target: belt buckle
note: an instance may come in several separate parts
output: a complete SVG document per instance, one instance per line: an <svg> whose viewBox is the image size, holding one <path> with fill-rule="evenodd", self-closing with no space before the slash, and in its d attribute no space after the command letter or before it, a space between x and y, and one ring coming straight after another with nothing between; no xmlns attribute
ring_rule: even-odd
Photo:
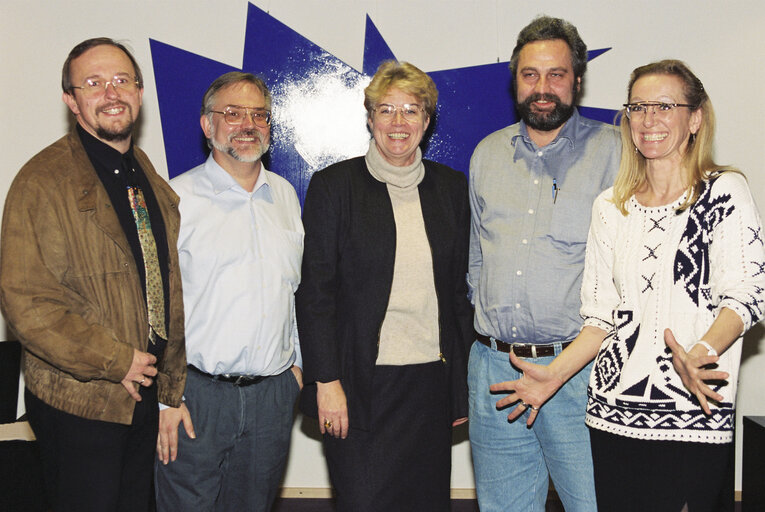
<svg viewBox="0 0 765 512"><path fill-rule="evenodd" d="M234 386L242 386L246 384L250 380L247 376L243 375L239 375L233 383Z"/></svg>

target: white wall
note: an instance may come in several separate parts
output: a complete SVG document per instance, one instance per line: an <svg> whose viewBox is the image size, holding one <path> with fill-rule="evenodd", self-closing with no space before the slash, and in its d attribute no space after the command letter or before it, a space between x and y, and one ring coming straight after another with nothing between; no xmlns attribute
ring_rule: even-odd
<svg viewBox="0 0 765 512"><path fill-rule="evenodd" d="M765 113L765 68L762 64L765 40L761 26L765 18L765 4L759 0L717 2L692 0L616 2L612 0L571 1L461 0L258 0L254 4L357 69L362 69L365 17L368 13L397 57L429 71L508 61L519 30L539 13L563 17L576 25L589 48L614 48L589 64L584 105L616 109L624 102L627 77L634 67L662 58L685 59L703 81L713 101L718 118L717 159L744 169L759 206L765 205L765 175L760 171L765 154L762 118ZM67 131L67 111L60 99L60 69L70 48L84 39L104 35L129 42L144 71L146 87L140 143L161 173L167 174L149 44L149 37L233 66L241 66L247 4L245 0L187 1L151 0L46 2L38 0L0 0L0 116L0 201L4 201L11 179L27 159ZM298 416L284 487L329 487L318 438ZM739 415L765 415L765 329L758 327L746 337L738 406ZM468 442L464 433L454 449L453 488L473 488ZM736 489L740 489L740 442L742 433L739 429L738 471Z"/></svg>

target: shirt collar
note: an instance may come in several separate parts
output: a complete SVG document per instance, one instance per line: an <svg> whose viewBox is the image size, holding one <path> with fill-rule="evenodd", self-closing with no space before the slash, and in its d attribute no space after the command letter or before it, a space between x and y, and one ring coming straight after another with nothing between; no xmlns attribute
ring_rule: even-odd
<svg viewBox="0 0 765 512"><path fill-rule="evenodd" d="M217 195L231 189L237 190L255 197L263 197L270 199L271 192L270 191L271 186L267 175L267 171L261 160L261 168L253 190L251 193L243 189L236 180L216 162L211 151L205 163L205 169L212 185L213 191Z"/></svg>
<svg viewBox="0 0 765 512"><path fill-rule="evenodd" d="M123 154L86 131L78 122L76 128L81 141L86 152L90 158L101 166L107 169L117 169L122 168L122 163L126 162L128 166L133 166L133 144L132 139L128 150Z"/></svg>
<svg viewBox="0 0 765 512"><path fill-rule="evenodd" d="M561 130L556 137L548 146L553 146L560 141L566 141L572 150L576 145L579 133L580 115L577 108L574 108L573 114L564 124ZM512 137L512 145L515 146L518 138L521 138L528 146L536 147L529 135L527 126L525 121L521 120L519 133Z"/></svg>

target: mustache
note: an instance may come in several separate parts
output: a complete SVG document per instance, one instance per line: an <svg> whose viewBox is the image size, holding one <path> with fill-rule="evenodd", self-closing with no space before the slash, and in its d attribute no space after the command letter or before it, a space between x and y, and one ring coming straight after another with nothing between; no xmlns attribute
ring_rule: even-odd
<svg viewBox="0 0 765 512"><path fill-rule="evenodd" d="M557 95L549 93L533 93L522 102L529 107L532 103L538 101L548 101L552 102L556 104L556 106L560 106L562 103L561 99Z"/></svg>
<svg viewBox="0 0 765 512"><path fill-rule="evenodd" d="M258 131L254 129L248 129L232 133L228 137L228 142L232 142L234 138L245 136L246 137L256 137L263 144L263 135Z"/></svg>
<svg viewBox="0 0 765 512"><path fill-rule="evenodd" d="M123 107L128 110L132 110L129 104L123 101L117 100L115 100L101 106L99 110L104 111L102 110L107 110L116 107Z"/></svg>

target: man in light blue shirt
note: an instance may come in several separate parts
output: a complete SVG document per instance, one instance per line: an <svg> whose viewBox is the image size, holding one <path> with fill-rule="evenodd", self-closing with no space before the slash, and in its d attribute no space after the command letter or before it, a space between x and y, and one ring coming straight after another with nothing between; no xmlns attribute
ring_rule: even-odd
<svg viewBox="0 0 765 512"><path fill-rule="evenodd" d="M574 26L563 20L540 16L520 32L510 65L520 122L489 135L477 147L470 163L471 238L468 282L475 309L476 342L472 345L469 362L470 436L479 505L483 512L545 510L549 474L567 511L596 511L588 430L584 423L589 366L567 382L553 398L536 410L520 401L512 410L522 415L508 423L508 410L496 410L495 403L501 397L490 394L489 385L519 378L521 373L507 361L509 352L538 364L548 365L580 331L580 290L592 203L598 194L612 184L619 165L620 147L618 132L608 125L582 118L575 107L587 61L586 47Z"/></svg>
<svg viewBox="0 0 765 512"><path fill-rule="evenodd" d="M260 161L270 142L270 95L263 81L250 74L232 71L214 80L204 96L200 122L212 152L205 163L170 181L180 200L181 225L178 246L184 298L188 375L182 407L164 409L160 414L156 484L158 511L231 510L268 511L274 502L287 459L295 402L302 386L301 360L294 313L294 293L299 285L304 233L300 217L300 205L294 189L285 179L265 169Z"/></svg>

